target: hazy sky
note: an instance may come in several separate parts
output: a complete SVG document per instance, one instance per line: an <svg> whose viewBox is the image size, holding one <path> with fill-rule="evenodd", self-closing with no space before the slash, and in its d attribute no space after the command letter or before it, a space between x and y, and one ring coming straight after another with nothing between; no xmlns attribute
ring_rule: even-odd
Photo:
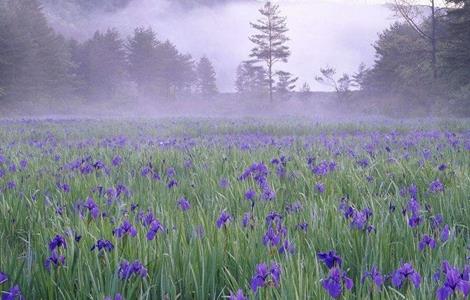
<svg viewBox="0 0 470 300"><path fill-rule="evenodd" d="M73 25L58 19L52 19L56 29L65 33L82 39L90 37L96 29L104 30L109 27L117 27L127 38L136 26L151 26L157 31L160 39L170 39L183 52L191 53L196 60L206 54L214 63L218 77L218 84L221 91L230 91L234 90L235 72L238 64L243 60L247 59L252 46L247 37L254 32L250 27L249 22L258 19L258 9L263 2L235 3L212 8L204 7L196 8L189 11L176 10L164 0L134 0L128 8L117 13L79 18ZM338 72L354 72L361 62L371 65L374 59L374 50L372 46L378 35L382 31L394 20L386 6L366 3L383 2L378 0L343 0L341 4L332 1L310 0L280 0L281 12L288 17L289 34L292 53L288 65L278 65L282 69L287 70L300 77L298 86L307 81L314 90L325 89L314 82L314 78L319 72L319 68L327 65L338 68Z"/></svg>

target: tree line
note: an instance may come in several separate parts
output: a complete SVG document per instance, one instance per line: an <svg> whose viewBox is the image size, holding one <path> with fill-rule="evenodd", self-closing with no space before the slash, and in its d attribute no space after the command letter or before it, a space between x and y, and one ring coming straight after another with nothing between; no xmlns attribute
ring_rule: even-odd
<svg viewBox="0 0 470 300"><path fill-rule="evenodd" d="M133 89L139 94L154 98L171 99L190 94L210 97L217 94L216 75L211 61L205 56L196 62L189 54L182 53L169 41L160 41L152 28L137 28L129 38L123 39L115 28L102 32L98 31L89 39L81 43L72 39L68 40L55 32L48 25L40 4L37 0L8 0L0 2L0 97L9 99L58 98L73 95L80 97L105 99L119 96Z"/></svg>
<svg viewBox="0 0 470 300"><path fill-rule="evenodd" d="M109 99L122 96L131 91L151 98L172 99L197 95L206 98L217 96L216 76L213 65L207 57L202 57L196 62L191 55L182 53L169 41L160 41L153 28L137 28L129 38L123 38L117 30L98 31L88 40L81 42L64 38L49 27L38 0L5 0L0 3L0 99L60 98L69 95L86 98ZM312 69L312 78L334 90L338 100L344 103L355 101L358 97L367 97L414 103L423 107L438 105L450 108L459 114L470 115L470 0L448 0L446 7L436 7L434 0L429 0L429 6L418 6L410 0L394 0L393 9L401 19L382 32L374 44L376 56L373 66L360 65L354 74L341 74L334 67L328 66L320 69L318 76ZM297 86L298 78L281 67L288 62L290 54L287 20L282 14L279 5L267 0L259 11L260 18L251 24L253 33L249 38L253 46L246 59L237 67L235 87L239 99L280 101L295 97L312 100L308 83ZM123 5L129 1L114 1Z"/></svg>

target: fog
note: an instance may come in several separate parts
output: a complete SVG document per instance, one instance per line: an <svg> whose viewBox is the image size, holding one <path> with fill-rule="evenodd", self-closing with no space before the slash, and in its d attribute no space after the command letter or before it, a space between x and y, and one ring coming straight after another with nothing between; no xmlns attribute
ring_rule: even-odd
<svg viewBox="0 0 470 300"><path fill-rule="evenodd" d="M174 4L166 0L134 0L124 9L111 13L90 13L86 15L71 12L55 11L53 7L47 9L48 17L52 26L58 31L68 36L83 40L91 37L96 30L105 30L110 27L115 27L126 36L131 34L137 26L153 27L159 35L159 39L172 41L181 51L189 53L196 59L206 54L212 61L216 70L219 90L223 92L233 92L237 65L247 58L252 45L247 37L254 32L249 23L259 18L258 10L262 4L258 1L238 2L208 7L201 5L188 9ZM396 20L386 5L370 4L366 1L344 1L340 2L315 0L280 0L281 11L287 18L292 55L284 69L300 77L299 83L308 82L313 90L328 90L325 86L317 84L314 79L320 67L328 65L334 67L340 72L350 73L356 70L361 61L370 67L374 60L374 50L372 46L379 33Z"/></svg>

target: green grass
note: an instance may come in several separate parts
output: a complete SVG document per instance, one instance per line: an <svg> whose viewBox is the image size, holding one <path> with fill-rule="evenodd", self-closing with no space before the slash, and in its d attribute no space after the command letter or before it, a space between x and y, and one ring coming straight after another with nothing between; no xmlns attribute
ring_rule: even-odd
<svg viewBox="0 0 470 300"><path fill-rule="evenodd" d="M464 144L470 140L468 122L442 122L438 124L322 125L293 120L284 122L245 120L220 121L200 120L126 121L65 121L2 122L0 126L1 154L8 160L0 168L6 173L0 180L0 270L9 275L10 280L0 286L0 290L6 291L15 284L19 285L26 299L100 299L120 293L127 299L220 299L241 288L252 299L329 299L328 294L320 287L329 270L315 257L318 251L336 250L343 258L343 268L354 281L354 289L344 293L344 299L433 299L438 285L432 277L444 259L461 268L466 262L470 238L470 155ZM250 202L244 199L245 190L256 185L253 180L239 181L238 176L253 163L262 161L270 168L269 183L276 192L275 201L257 201L253 211L255 222L252 230L241 227L243 213L251 211ZM419 290L407 285L401 289L393 288L388 280L381 291L370 289L370 282L361 285L361 274L375 264L386 275L399 267L400 262L411 262L423 278ZM263 246L262 238L266 230L265 217L271 211L282 212L289 239L296 245L296 253L287 257ZM369 207L375 212L370 222L377 231L369 234L352 229L338 210L339 200L347 195L358 209ZM279 288L264 288L256 295L250 291L250 280L258 263L275 261L283 267ZM434 250L418 251L418 242L423 234L432 233L428 217L440 213L452 229L452 235L448 242L438 244ZM410 199L401 195L399 190L412 184L418 187L424 223L416 229L411 229L401 211ZM169 231L150 242L146 238L147 229L136 222L136 212L129 212L132 203L139 204L138 210L151 211ZM46 271L43 261L49 256L48 243L57 234L65 235L69 246L65 249L66 265ZM135 278L125 281L118 278L117 269L122 259L142 261L149 271L146 279ZM79 217L72 204L91 195L108 217L95 220ZM95 171L87 175L66 169L66 164L88 156L103 161L110 172ZM131 195L109 205L92 190L99 185L108 188L123 184L131 190ZM306 162L308 156L337 162L337 170L323 177L313 175ZM111 231L127 218L137 227L138 235L119 240ZM110 240L116 246L112 252L101 255L89 250L98 238ZM289 157L286 178L279 178L270 160L281 155ZM233 223L218 231L214 223L224 208L234 216ZM152 163L162 178L159 182L140 175L141 167ZM167 189L165 172L168 167L176 168L178 187ZM445 184L445 192L433 194L428 192L428 184L437 178ZM295 201L302 202L303 210L297 214L286 214L286 205ZM177 208L177 200L184 195L193 207L185 214ZM348 153L352 149L359 158L368 158L371 165L362 169ZM454 149L449 143L446 131L454 132L459 143ZM108 141L117 136L126 136L126 145L119 146ZM57 189L56 182L69 183L71 191L67 193ZM122 165L113 168L111 161L117 154L123 158ZM364 145L376 143L373 157L364 150ZM321 181L327 189L324 193L315 192L314 185ZM299 222L308 222L307 233L295 229ZM218 183L223 177L231 181L228 189L221 188ZM203 238L195 237L194 232L201 225L206 233ZM24 159L29 162L25 170L19 170L19 162ZM424 149L432 151L432 158L423 160ZM17 186L11 190L6 188L8 181L15 181ZM8 167L13 162L18 168L17 172L9 172ZM444 172L436 169L442 162L449 166ZM80 242L74 242L74 231L83 236ZM192 160L192 168L183 167L187 160ZM164 147L160 143L174 141L174 145ZM395 212L389 212L390 202L396 206ZM56 214L57 207L63 207L62 215ZM243 150L242 144L250 144L250 150ZM371 183L366 180L367 176L373 176ZM390 145L391 154L384 150Z"/></svg>

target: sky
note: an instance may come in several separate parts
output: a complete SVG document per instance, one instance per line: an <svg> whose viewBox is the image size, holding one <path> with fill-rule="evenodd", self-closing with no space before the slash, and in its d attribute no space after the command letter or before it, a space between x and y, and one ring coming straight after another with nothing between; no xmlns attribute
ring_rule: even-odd
<svg viewBox="0 0 470 300"><path fill-rule="evenodd" d="M151 26L162 40L169 39L183 52L191 54L196 60L205 54L213 63L216 70L219 89L223 92L234 91L236 68L241 61L247 59L252 45L247 37L254 32L248 24L259 17L258 10L262 2L234 3L222 6L196 8L189 11L176 10L164 0L135 0L127 8L116 13L79 18L72 24L59 19L50 18L55 28L67 35L82 39L90 37L96 29L105 30L109 27L117 27L127 38L137 26ZM396 20L386 6L375 4L379 0L280 0L281 11L287 18L292 55L288 64L278 65L277 69L287 70L299 77L298 87L307 81L313 90L326 90L314 80L321 67L331 66L337 69L341 76L342 72L353 73L362 62L371 67L374 61L374 50L372 44L378 39L378 34Z"/></svg>

